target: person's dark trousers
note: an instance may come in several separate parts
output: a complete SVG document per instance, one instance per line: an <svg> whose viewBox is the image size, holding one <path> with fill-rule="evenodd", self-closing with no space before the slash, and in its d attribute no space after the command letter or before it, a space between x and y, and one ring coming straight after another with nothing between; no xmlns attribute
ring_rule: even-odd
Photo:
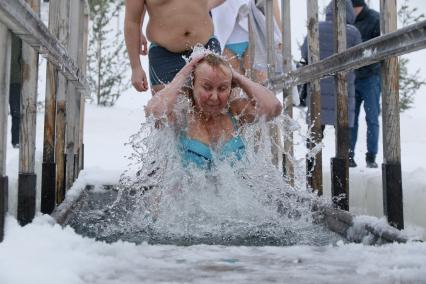
<svg viewBox="0 0 426 284"><path fill-rule="evenodd" d="M352 135L351 151L354 153L357 137L359 124L358 124L361 105L364 102L364 110L366 114L367 130L367 156L375 157L378 151L379 125L380 103L380 96L381 88L380 75L373 75L366 78L356 80L355 83L356 92L355 99L355 120Z"/></svg>
<svg viewBox="0 0 426 284"><path fill-rule="evenodd" d="M10 95L9 97L10 111L12 119L11 135L12 139L12 144L15 145L19 144L19 139L20 117L20 106L21 88L21 84L17 83L14 83L10 85Z"/></svg>

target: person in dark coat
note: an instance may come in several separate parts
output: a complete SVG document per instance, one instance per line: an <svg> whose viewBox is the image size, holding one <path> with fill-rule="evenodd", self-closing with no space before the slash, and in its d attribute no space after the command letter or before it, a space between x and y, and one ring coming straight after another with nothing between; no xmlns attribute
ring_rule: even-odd
<svg viewBox="0 0 426 284"><path fill-rule="evenodd" d="M22 43L21 39L15 35L12 35L12 46L11 65L10 84L9 101L11 118L11 142L14 148L19 148L20 109L20 102L22 82L21 65Z"/></svg>
<svg viewBox="0 0 426 284"><path fill-rule="evenodd" d="M335 43L334 34L334 13L333 2L332 0L326 9L326 20L319 22L319 35L320 57L321 60L327 58L335 53L334 48ZM326 78L321 81L321 123L324 129L325 125L335 125L336 114L335 105L335 97L336 91L335 78ZM350 0L346 0L346 4L347 16L346 14L347 22L346 30L347 32L347 49L361 43L361 33L352 25L355 20L355 14ZM349 123L349 127L352 128L354 124L355 96L355 76L354 72L349 72L347 77L348 87L348 101ZM308 53L307 38L305 38L301 51L303 59L308 63Z"/></svg>
<svg viewBox="0 0 426 284"><path fill-rule="evenodd" d="M350 166L355 167L357 166L354 159L354 151L357 140L358 128L358 121L361 105L364 101L364 109L366 114L367 130L367 148L366 159L367 167L372 168L377 168L378 166L375 160L378 149L379 127L380 101L381 83L380 68L380 64L376 63L356 70L356 77L355 86L356 90L355 99L355 121L352 133L352 138L350 160ZM352 0L353 5L356 15L355 25L361 33L363 41L367 41L373 38L380 36L380 14L367 6L364 0Z"/></svg>

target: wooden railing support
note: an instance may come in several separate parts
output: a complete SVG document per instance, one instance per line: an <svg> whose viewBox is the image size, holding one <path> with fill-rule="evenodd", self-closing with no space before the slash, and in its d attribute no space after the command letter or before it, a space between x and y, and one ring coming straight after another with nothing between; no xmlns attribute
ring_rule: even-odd
<svg viewBox="0 0 426 284"><path fill-rule="evenodd" d="M273 5L273 0L266 0L264 3L264 8L266 20L266 27L267 61L267 71L268 81L272 80L275 76L276 69L275 62L275 54L276 46L274 36L274 28ZM277 167L279 167L280 154L281 142L280 134L280 130L276 124L271 124L269 129L269 133L271 138L271 143L272 163Z"/></svg>
<svg viewBox="0 0 426 284"><path fill-rule="evenodd" d="M426 20L398 30L389 34L385 34L380 37L375 38L352 47L341 53L333 55L314 64L310 64L293 71L288 74L279 75L271 81L274 88L280 90L286 86L293 86L311 82L314 80L332 76L337 72L354 70L371 64L379 62L391 56L398 56L406 54L426 48Z"/></svg>
<svg viewBox="0 0 426 284"><path fill-rule="evenodd" d="M19 168L18 189L18 213L17 217L20 224L23 225L30 223L35 216L36 200L36 190L35 157L36 120L37 110L37 90L38 68L38 52L25 42L22 42L22 79L23 77L21 96L21 110L20 133ZM40 0L25 0L37 15L40 11Z"/></svg>
<svg viewBox="0 0 426 284"><path fill-rule="evenodd" d="M65 169L66 165L65 152L65 144L66 110L66 97L67 99L69 88L68 89L69 81L63 80L63 85L60 81L60 83L57 95L56 108L56 139L55 150L56 172L56 204L60 204L65 198ZM62 29L60 32L60 39L64 46L68 48L70 35L70 9L71 1L54 0L60 2L61 15L60 24ZM72 57L69 53L70 58L72 59Z"/></svg>
<svg viewBox="0 0 426 284"><path fill-rule="evenodd" d="M7 210L6 146L7 138L7 120L10 77L10 34L14 34L22 40L22 84L19 166L18 189L18 221L23 225L31 222L35 214L36 202L35 148L37 99L38 51L48 59L47 74L45 126L44 137L42 175L42 193L41 212L46 213L51 213L57 204L62 201L65 195L65 129L68 127L67 150L71 150L71 165L67 168L73 172L69 176L68 186L73 183L84 160L77 155L83 144L82 132L83 116L79 106L84 106L80 99L81 93L89 92L88 83L85 76L86 72L88 13L88 0L73 1L51 0L49 20L50 24L50 31L40 19L40 0L0 0L0 66L5 67L0 70L0 131L1 135L0 142L0 237L3 237L4 217ZM66 115L65 111L67 97L70 101L69 105L75 108L70 113L71 126L65 126ZM70 23L70 13L73 20L72 27ZM69 10L73 4L73 11Z"/></svg>
<svg viewBox="0 0 426 284"><path fill-rule="evenodd" d="M13 33L17 35L25 42L45 56L47 60L60 67L60 71L67 79L72 81L78 88L89 89L88 83L82 72L78 68L76 64L70 57L66 49L63 44L59 43L55 37L53 37L41 20L39 16L31 10L31 6L25 4L23 0L17 0L13 1L9 0L0 0L0 21L4 23Z"/></svg>
<svg viewBox="0 0 426 284"><path fill-rule="evenodd" d="M10 83L11 49L11 35L6 26L0 23L0 242L3 240L4 236L5 217L8 210L8 179L6 171L7 141L8 122L9 92Z"/></svg>
<svg viewBox="0 0 426 284"><path fill-rule="evenodd" d="M88 3L88 0L84 0L84 5L82 4L81 18L80 21L82 24L82 31L80 34L81 49L79 53L79 60L78 64L85 76L86 75L87 65L88 36L88 27L89 23L90 7ZM84 128L85 101L89 94L87 90L83 90L81 93L80 106L80 112L78 132L78 141L77 160L78 164L77 168L79 173L84 167L84 143L83 145Z"/></svg>
<svg viewBox="0 0 426 284"><path fill-rule="evenodd" d="M80 100L79 98L80 94L73 84L68 84L66 100L65 133L65 190L70 189L75 179L76 172L75 165L75 159L78 140L76 140L76 127L79 126L80 118L78 110L80 106ZM70 3L69 26L73 27L70 31L68 46L69 54L74 61L78 62L79 45L81 45L80 38L80 30L82 26L80 19L80 1L71 1Z"/></svg>
<svg viewBox="0 0 426 284"><path fill-rule="evenodd" d="M65 96L67 82L65 77L60 73L55 65L48 61L47 66L47 75L45 103L44 138L43 154L42 177L41 213L50 214L56 206L58 193L56 179L56 166L55 147L57 139L56 134L56 124L57 98L64 98ZM67 29L68 25L69 1L52 0L49 4L49 30L58 40L61 44L66 45L68 33Z"/></svg>
<svg viewBox="0 0 426 284"><path fill-rule="evenodd" d="M287 73L292 70L291 27L290 0L282 0L281 3L282 27L281 26L282 31L283 65L284 72ZM294 159L293 136L293 132L286 132L284 138L283 168L284 177L285 175L292 186L294 184L294 169L293 165ZM283 91L284 113L290 118L293 118L293 100L291 95L292 91L292 88L284 88Z"/></svg>
<svg viewBox="0 0 426 284"><path fill-rule="evenodd" d="M391 57L382 62L382 99L383 111L382 115L383 125L383 145L384 163L382 164L383 196L384 213L387 217L390 224L400 229L404 229L403 206L402 177L401 170L400 126L399 89L398 57ZM381 29L382 35L397 31L397 9L396 0L380 0L381 14Z"/></svg>
<svg viewBox="0 0 426 284"><path fill-rule="evenodd" d="M336 157L331 159L331 190L333 201L340 209L349 210L349 176L348 161L349 139L348 106L348 95L347 72L337 72L335 80L336 87L335 108L336 112L335 125L335 133ZM346 0L333 0L334 10L334 30L335 50L337 54L346 50L347 43L346 24Z"/></svg>
<svg viewBox="0 0 426 284"><path fill-rule="evenodd" d="M309 83L309 97L310 104L309 125L311 129L311 136L307 142L308 149L312 150L318 143L322 143L322 136L321 121L320 80L315 80ZM316 64L320 60L319 45L319 36L318 13L318 0L308 0L308 64ZM308 187L322 195L323 191L322 172L322 150L319 150L317 154L312 155L308 155L306 163L307 163L307 179Z"/></svg>

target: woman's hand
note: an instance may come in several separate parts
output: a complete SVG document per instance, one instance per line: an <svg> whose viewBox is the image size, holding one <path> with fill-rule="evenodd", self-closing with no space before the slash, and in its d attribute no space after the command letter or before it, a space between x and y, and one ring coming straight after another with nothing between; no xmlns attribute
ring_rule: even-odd
<svg viewBox="0 0 426 284"><path fill-rule="evenodd" d="M179 82L179 86L181 84L183 85L186 81L187 79L194 71L199 62L207 55L207 53L203 53L193 57L190 60L176 75L174 80L172 81L176 81Z"/></svg>
<svg viewBox="0 0 426 284"><path fill-rule="evenodd" d="M232 77L232 85L238 87L240 87L242 80L244 80L245 76L244 76L237 71L235 70L231 67Z"/></svg>

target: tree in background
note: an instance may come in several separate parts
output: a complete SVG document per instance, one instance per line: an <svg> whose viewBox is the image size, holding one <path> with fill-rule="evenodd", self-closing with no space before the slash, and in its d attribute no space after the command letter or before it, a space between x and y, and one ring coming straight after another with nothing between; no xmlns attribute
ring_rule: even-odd
<svg viewBox="0 0 426 284"><path fill-rule="evenodd" d="M128 64L126 58L126 51L123 34L119 28L119 17L124 5L124 0L89 0L90 12L90 28L88 58L88 73L89 81L92 91L92 99L96 99L97 105L109 106L113 106L119 97L121 93L129 88L129 84L126 80L126 72L128 68ZM117 23L117 28L114 28L114 23Z"/></svg>
<svg viewBox="0 0 426 284"><path fill-rule="evenodd" d="M409 59L400 56L399 65L399 79L400 89L399 93L400 99L400 111L402 112L412 107L412 105L414 102L414 97L416 93L422 86L426 84L426 80L420 77L420 69L418 69L413 73L409 73L408 70ZM401 23L403 27L413 24L422 20L425 18L424 14L418 14L418 8L409 8L409 0L404 0L402 5L398 12L398 16Z"/></svg>

